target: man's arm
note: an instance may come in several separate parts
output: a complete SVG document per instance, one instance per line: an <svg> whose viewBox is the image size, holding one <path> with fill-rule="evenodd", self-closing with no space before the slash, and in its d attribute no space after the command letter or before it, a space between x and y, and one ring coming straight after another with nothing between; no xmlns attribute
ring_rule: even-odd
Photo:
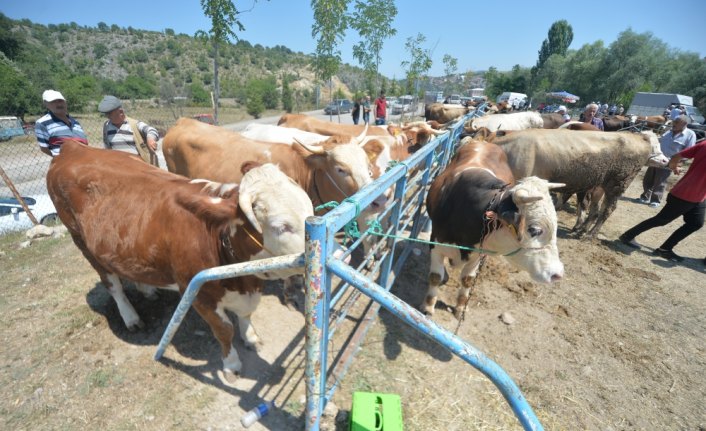
<svg viewBox="0 0 706 431"><path fill-rule="evenodd" d="M680 162L685 158L678 154L673 155L668 163L669 170L670 168L674 173L678 175L680 172L679 166Z"/></svg>

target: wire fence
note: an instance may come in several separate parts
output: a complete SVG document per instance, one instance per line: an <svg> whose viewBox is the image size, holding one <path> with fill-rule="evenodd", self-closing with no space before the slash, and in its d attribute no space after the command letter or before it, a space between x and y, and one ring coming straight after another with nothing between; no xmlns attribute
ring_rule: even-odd
<svg viewBox="0 0 706 431"><path fill-rule="evenodd" d="M41 152L34 133L34 126L30 123L26 130L26 135L12 138L8 141L0 142L0 202L0 234L30 228L32 223L25 213L25 209L16 200L18 196L33 198L27 200L27 208L40 223L48 208L36 209L37 215L31 201L50 202L47 195L46 182L46 175L52 158ZM122 101L126 115L153 126L159 131L160 137L158 154L160 158L160 166L165 168L161 150L161 139L180 117L200 117L203 121L213 117L212 108L185 107L178 104L161 102L157 100L147 101ZM81 125L87 136L90 147L103 148L103 128L106 118L96 110L95 113L76 114L70 113ZM226 99L219 106L218 119L219 124L228 124L253 118L243 108ZM276 113L266 112L262 115L268 115Z"/></svg>

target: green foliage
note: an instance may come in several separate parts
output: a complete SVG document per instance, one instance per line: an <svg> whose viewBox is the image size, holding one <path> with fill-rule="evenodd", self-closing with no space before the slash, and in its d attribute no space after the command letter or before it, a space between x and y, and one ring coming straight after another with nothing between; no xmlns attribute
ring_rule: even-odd
<svg viewBox="0 0 706 431"><path fill-rule="evenodd" d="M69 112L83 112L89 100L96 100L99 96L99 84L93 76L80 75L75 76L59 81L58 85L67 101Z"/></svg>
<svg viewBox="0 0 706 431"><path fill-rule="evenodd" d="M247 112L255 118L259 118L261 114L265 109L263 98L263 94L261 82L260 80L250 80L247 85L247 93L246 108Z"/></svg>
<svg viewBox="0 0 706 431"><path fill-rule="evenodd" d="M189 88L191 95L191 99L192 103L196 106L210 106L210 95L202 85L198 83L192 83Z"/></svg>
<svg viewBox="0 0 706 431"><path fill-rule="evenodd" d="M35 95L32 87L19 70L6 58L0 53L0 112L4 115L13 115L21 117L30 112L38 112L41 108L39 105L39 99Z"/></svg>
<svg viewBox="0 0 706 431"><path fill-rule="evenodd" d="M99 42L93 45L93 54L96 59L100 59L106 56L109 52L109 51L105 44Z"/></svg>
<svg viewBox="0 0 706 431"><path fill-rule="evenodd" d="M401 61L402 68L405 69L406 77L406 94L416 94L415 87L416 82L428 72L432 65L431 54L429 50L422 48L422 44L426 41L426 37L419 32L415 38L409 37L405 44L405 48L408 52L410 56L410 60Z"/></svg>
<svg viewBox="0 0 706 431"><path fill-rule="evenodd" d="M293 110L293 94L289 84L291 77L285 76L282 83L282 104L283 108L287 113L291 113Z"/></svg>
<svg viewBox="0 0 706 431"><path fill-rule="evenodd" d="M170 36L175 36L175 33L173 29L169 28L165 28L164 31L165 35Z"/></svg>
<svg viewBox="0 0 706 431"><path fill-rule="evenodd" d="M345 14L347 7L348 0L312 0L311 3L314 14L314 23L312 27L312 37L317 38L316 51L313 66L318 78L324 81L329 81L331 77L335 75L340 67L341 59L341 55L338 45L343 38L347 25L347 19Z"/></svg>
<svg viewBox="0 0 706 431"><path fill-rule="evenodd" d="M361 39L358 43L353 46L353 55L359 62L365 71L369 80L377 79L382 50L384 41L397 33L396 29L391 26L397 14L397 9L393 0L369 0L365 2L356 0L354 10L350 18L350 27L357 31Z"/></svg>
<svg viewBox="0 0 706 431"><path fill-rule="evenodd" d="M561 20L553 23L548 32L548 38L543 41L541 48L539 52L539 57L537 62L536 69L541 69L549 57L554 54L565 55L573 39L573 30L570 24L565 20Z"/></svg>

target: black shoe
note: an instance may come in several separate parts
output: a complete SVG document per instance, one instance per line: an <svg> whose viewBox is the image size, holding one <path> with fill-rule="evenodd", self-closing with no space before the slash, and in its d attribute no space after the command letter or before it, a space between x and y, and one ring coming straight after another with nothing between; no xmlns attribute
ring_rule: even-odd
<svg viewBox="0 0 706 431"><path fill-rule="evenodd" d="M638 243L633 239L628 238L623 235L622 235L617 239L623 244L631 248L635 249L639 249L640 247Z"/></svg>
<svg viewBox="0 0 706 431"><path fill-rule="evenodd" d="M684 261L684 258L676 254L671 250L665 250L660 248L656 248L652 254L658 256L662 257L670 261L676 262L680 262Z"/></svg>

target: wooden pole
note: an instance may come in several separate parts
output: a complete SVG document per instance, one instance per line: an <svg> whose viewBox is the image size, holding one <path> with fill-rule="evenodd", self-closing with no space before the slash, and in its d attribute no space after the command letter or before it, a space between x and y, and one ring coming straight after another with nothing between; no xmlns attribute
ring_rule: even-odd
<svg viewBox="0 0 706 431"><path fill-rule="evenodd" d="M20 194L19 194L14 185L0 164L0 175L3 179L8 188L10 189L13 195L18 201L32 222L36 225L40 224L32 213L24 200Z"/></svg>

